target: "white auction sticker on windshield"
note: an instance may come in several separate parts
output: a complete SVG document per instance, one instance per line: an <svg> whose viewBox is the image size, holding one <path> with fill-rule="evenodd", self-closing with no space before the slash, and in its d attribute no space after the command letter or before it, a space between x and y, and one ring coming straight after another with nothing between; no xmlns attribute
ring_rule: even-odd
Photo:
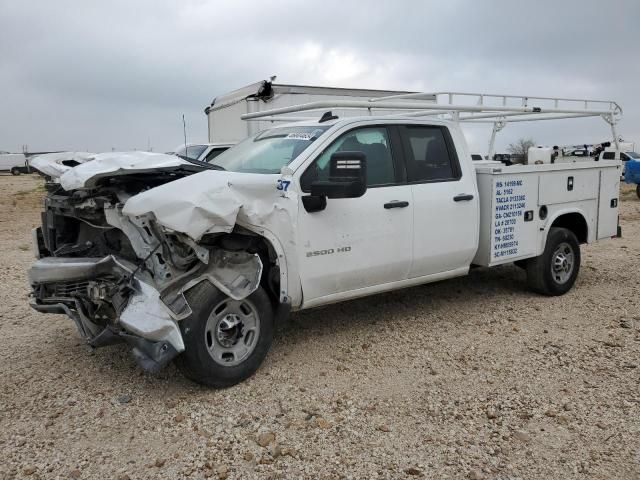
<svg viewBox="0 0 640 480"><path fill-rule="evenodd" d="M308 133L300 132L295 132L287 135L286 139L303 140L308 141L312 139L313 138L312 134Z"/></svg>

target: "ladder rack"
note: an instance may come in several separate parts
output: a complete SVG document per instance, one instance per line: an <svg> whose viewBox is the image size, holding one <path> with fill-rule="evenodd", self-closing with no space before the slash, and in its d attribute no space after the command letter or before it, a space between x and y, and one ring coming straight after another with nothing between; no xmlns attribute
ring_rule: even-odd
<svg viewBox="0 0 640 480"><path fill-rule="evenodd" d="M448 92L426 92L406 93L363 100L322 100L244 114L240 117L244 120L267 120L272 121L291 120L292 117L281 118L280 115L303 112L324 111L331 109L349 109L362 110L368 115L389 115L388 110L394 110L393 116L411 117L448 116L455 122L470 123L486 123L493 124L493 131L489 147L489 157L493 156L495 134L504 128L508 123L530 121L549 120L592 117L601 117L610 125L615 145L618 149L618 141L615 126L622 117L622 108L615 101L609 100L585 99L520 95L459 92ZM306 117L293 117L298 120ZM464 103L453 103L460 100Z"/></svg>

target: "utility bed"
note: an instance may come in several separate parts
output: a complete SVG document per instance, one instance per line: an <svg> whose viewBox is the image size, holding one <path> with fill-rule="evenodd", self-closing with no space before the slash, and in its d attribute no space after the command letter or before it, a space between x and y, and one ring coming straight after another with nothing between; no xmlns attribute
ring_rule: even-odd
<svg viewBox="0 0 640 480"><path fill-rule="evenodd" d="M480 212L479 247L473 263L482 266L492 266L537 256L542 252L548 228L558 216L568 213L581 211L586 213L586 236L580 241L589 242L617 235L618 215L618 196L621 168L620 161L592 161L568 164L507 166L477 165L476 170L480 202Z"/></svg>

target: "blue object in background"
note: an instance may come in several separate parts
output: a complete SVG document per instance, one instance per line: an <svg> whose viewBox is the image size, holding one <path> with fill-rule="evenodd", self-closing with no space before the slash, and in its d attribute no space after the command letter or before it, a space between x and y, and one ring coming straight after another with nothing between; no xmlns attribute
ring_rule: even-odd
<svg viewBox="0 0 640 480"><path fill-rule="evenodd" d="M625 163L625 171L624 178L626 183L635 184L640 184L640 160L630 160Z"/></svg>

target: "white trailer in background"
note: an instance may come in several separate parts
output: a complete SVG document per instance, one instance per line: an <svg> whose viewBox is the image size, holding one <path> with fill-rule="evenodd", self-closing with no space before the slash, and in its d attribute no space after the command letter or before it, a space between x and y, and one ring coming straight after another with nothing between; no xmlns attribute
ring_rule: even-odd
<svg viewBox="0 0 640 480"><path fill-rule="evenodd" d="M234 144L260 131L274 126L274 122L287 122L302 121L318 117L317 112L299 112L294 116L263 117L255 121L243 121L241 115L259 113L266 110L277 109L317 101L331 102L360 100L365 101L374 98L411 94L411 92L293 85L277 84L272 81L260 81L215 98L205 109L208 120L209 143L229 143ZM390 109L386 107L370 104L365 108L358 109L337 107L332 109L332 114L341 117L359 115L379 115L384 113L393 114L407 111L402 100L400 109ZM422 95L419 101L412 100L413 104L435 103L436 97L432 95Z"/></svg>

